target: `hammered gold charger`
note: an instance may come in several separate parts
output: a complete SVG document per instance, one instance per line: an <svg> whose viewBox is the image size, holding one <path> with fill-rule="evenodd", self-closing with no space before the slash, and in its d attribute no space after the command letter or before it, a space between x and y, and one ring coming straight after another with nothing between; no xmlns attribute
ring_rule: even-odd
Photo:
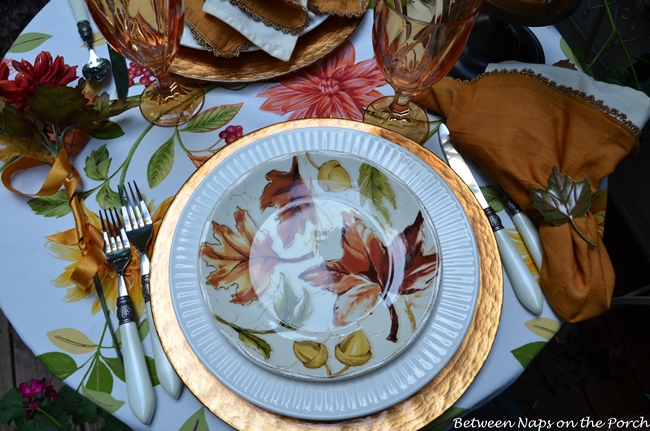
<svg viewBox="0 0 650 431"><path fill-rule="evenodd" d="M332 51L349 37L360 23L362 18L352 18L336 16L330 16L321 24L311 31L298 38L296 46L290 60L285 62L275 58L261 50L241 53L239 57L230 58L218 57L207 51L181 46L170 69L174 73L189 78L207 81L219 82L242 83L259 81L278 77L297 70L313 63Z"/></svg>
<svg viewBox="0 0 650 431"><path fill-rule="evenodd" d="M457 401L477 375L488 355L495 338L501 313L503 283L502 270L493 234L484 213L467 187L446 164L428 150L402 136L380 128L361 123L344 120L311 119L283 123L265 128L244 137L224 149L207 162L189 179L176 196L163 221L155 244L152 262L152 306L155 324L168 357L187 386L204 405L225 422L238 429L269 430L283 429L292 430L341 429L418 429L436 419ZM176 316L171 291L169 258L178 221L195 189L215 166L255 141L283 131L309 127L339 127L371 134L393 142L416 155L437 173L454 193L468 218L474 234L480 264L478 297L472 319L465 336L453 356L436 376L414 395L379 412L362 417L324 423L290 417L265 410L239 396L223 384L199 359L188 342Z"/></svg>

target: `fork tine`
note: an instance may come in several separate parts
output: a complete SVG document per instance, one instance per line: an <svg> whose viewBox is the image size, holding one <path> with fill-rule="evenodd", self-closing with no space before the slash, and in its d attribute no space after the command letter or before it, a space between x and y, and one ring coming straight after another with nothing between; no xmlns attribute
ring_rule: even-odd
<svg viewBox="0 0 650 431"><path fill-rule="evenodd" d="M121 206L121 210L124 221L125 228L127 232L129 232L137 228L137 224L135 216L132 209L132 206L125 188L123 184L118 186L118 188Z"/></svg>
<svg viewBox="0 0 650 431"><path fill-rule="evenodd" d="M125 189L125 194L129 203L129 207L131 212L134 216L134 221L139 228L144 227L145 221L138 205L138 202L136 198L132 188L131 183L128 183L130 194L126 193Z"/></svg>
<svg viewBox="0 0 650 431"><path fill-rule="evenodd" d="M124 226L117 210L114 206L113 211L110 213L113 224L114 229L115 229L114 233L117 242L119 242L118 248L129 248L130 245Z"/></svg>
<svg viewBox="0 0 650 431"><path fill-rule="evenodd" d="M145 201L144 200L134 180L133 184L136 190L138 198L139 204L140 209L144 217L144 223L147 224L152 224L152 220ZM131 190L132 195L133 195L133 199L135 200L135 194L134 196L133 194L133 190ZM129 186L130 188L130 183Z"/></svg>
<svg viewBox="0 0 650 431"><path fill-rule="evenodd" d="M99 212L101 225L102 227L102 232L104 240L105 246L105 252L107 253L111 251L112 249L111 245L112 235L110 239L107 230L107 219L105 222L105 211L101 210Z"/></svg>

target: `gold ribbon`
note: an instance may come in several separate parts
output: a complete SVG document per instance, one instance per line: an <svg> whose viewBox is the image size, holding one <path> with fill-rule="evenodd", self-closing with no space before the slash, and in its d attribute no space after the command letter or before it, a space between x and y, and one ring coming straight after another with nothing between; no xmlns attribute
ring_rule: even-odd
<svg viewBox="0 0 650 431"><path fill-rule="evenodd" d="M22 157L9 165L2 172L1 179L4 186L14 193L29 196L51 196L60 190L63 185L75 220L75 228L46 237L55 242L65 245L78 245L83 257L74 270L71 276L71 281L78 287L85 291L90 288L93 277L106 260L104 252L104 243L102 235L93 225L85 222L84 214L76 192L80 177L76 169L71 165L66 151L62 150L50 169L43 184L38 192L34 194L23 193L12 186L11 179L14 174L20 171L48 164L44 161L28 157Z"/></svg>

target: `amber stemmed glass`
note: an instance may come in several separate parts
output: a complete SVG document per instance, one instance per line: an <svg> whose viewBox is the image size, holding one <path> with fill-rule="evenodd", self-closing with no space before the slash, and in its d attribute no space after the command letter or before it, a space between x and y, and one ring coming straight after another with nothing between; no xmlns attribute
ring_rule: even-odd
<svg viewBox="0 0 650 431"><path fill-rule="evenodd" d="M184 27L184 0L86 0L91 15L103 36L114 49L136 64L151 70L155 77L155 81L148 85L141 95L141 110L145 118L154 124L164 126L174 126L185 123L200 111L204 100L204 94L201 86L196 83L178 81L170 72L170 67L178 50Z"/></svg>
<svg viewBox="0 0 650 431"><path fill-rule="evenodd" d="M379 125L402 134L420 143L424 143L429 133L429 122L427 112L411 100L417 93L439 81L451 70L464 48L482 5L482 0L379 0L376 2L372 36L375 58L387 81L395 91L395 95L383 97L373 102L367 109L364 116L364 122Z"/></svg>

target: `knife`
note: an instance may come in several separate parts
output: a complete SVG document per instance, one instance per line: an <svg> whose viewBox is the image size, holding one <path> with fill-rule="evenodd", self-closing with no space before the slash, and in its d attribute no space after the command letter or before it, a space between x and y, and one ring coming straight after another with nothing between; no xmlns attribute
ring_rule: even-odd
<svg viewBox="0 0 650 431"><path fill-rule="evenodd" d="M467 164L457 149L448 129L444 124L440 124L438 132L440 145L449 165L471 190L486 214L494 232L503 265L519 301L528 309L536 315L541 314L543 308L542 293L538 284L526 265L518 251L505 230L498 215L488 204Z"/></svg>
<svg viewBox="0 0 650 431"><path fill-rule="evenodd" d="M537 269L541 272L543 251L543 248L539 232L538 230L529 217L509 195L505 191L502 195L502 201L504 202L506 210L512 219L522 238Z"/></svg>

